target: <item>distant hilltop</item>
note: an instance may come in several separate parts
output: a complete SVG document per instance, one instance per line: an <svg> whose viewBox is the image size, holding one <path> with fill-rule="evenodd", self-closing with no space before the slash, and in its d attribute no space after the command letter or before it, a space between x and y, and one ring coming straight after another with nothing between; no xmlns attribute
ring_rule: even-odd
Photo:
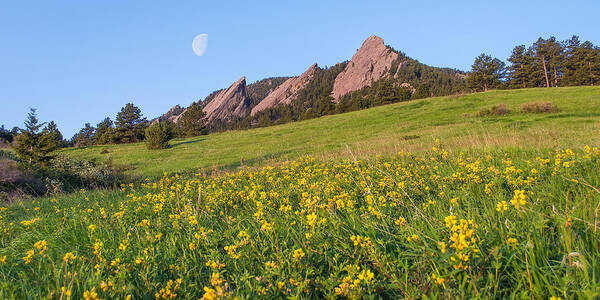
<svg viewBox="0 0 600 300"><path fill-rule="evenodd" d="M384 39L373 35L366 39L350 61L339 63L329 68L321 68L315 63L299 76L269 78L247 85L244 76L227 88L213 93L200 102L205 113L207 124L214 129L226 129L242 125L252 126L275 122L282 118L296 117L307 114L321 115L328 110L335 110L336 106L353 105L351 94L377 85L378 89L405 89L408 97L421 88L422 97L450 94L465 87L465 74L459 70L432 67L425 65L384 44ZM157 119L177 121L185 109L177 105Z"/></svg>

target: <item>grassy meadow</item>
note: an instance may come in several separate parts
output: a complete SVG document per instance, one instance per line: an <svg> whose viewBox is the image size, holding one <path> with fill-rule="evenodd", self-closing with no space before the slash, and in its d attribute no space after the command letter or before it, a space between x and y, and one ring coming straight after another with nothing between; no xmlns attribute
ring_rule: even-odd
<svg viewBox="0 0 600 300"><path fill-rule="evenodd" d="M429 149L436 138L442 139L450 151L475 148L484 149L515 147L526 149L553 149L559 147L581 147L588 143L600 140L600 87L564 87L566 88L503 90L457 96L430 98L377 107L370 109L270 127L241 131L231 131L186 139L171 140L171 148L163 150L147 150L144 144L93 146L82 148L72 148L61 151L71 156L101 160L111 159L116 164L130 167L129 175L159 177L165 172L181 172L213 167L232 169L241 165L267 165L308 155L324 160L346 158L352 154L358 158L368 158L376 155L393 154L399 151L417 151ZM556 113L544 114L527 114L520 112L521 104L534 101L550 101L560 110ZM473 115L482 109L491 107L503 102L513 112L500 116L477 117Z"/></svg>
<svg viewBox="0 0 600 300"><path fill-rule="evenodd" d="M471 298L599 299L600 295L600 87L575 87L569 88L493 91L462 96L424 99L267 128L228 132L172 141L170 150L147 151L143 144L99 146L61 150L68 155L102 160L111 158L115 164L130 165L129 176L144 178L115 190L82 190L73 194L45 197L0 206L0 299L26 298L71 299L282 299L326 298L330 299ZM534 101L552 101L558 112L534 114L521 113L521 104ZM475 114L503 102L512 112L503 115L480 117ZM228 169L211 175L196 170L212 167Z"/></svg>

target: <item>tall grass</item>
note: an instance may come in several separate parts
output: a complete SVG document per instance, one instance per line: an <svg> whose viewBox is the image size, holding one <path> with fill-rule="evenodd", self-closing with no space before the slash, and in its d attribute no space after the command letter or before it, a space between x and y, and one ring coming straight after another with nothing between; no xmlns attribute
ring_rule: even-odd
<svg viewBox="0 0 600 300"><path fill-rule="evenodd" d="M600 205L600 149L590 147L578 150L532 151L519 150L450 152L437 143L431 151L415 154L404 152L367 161L351 159L335 163L306 158L276 166L244 170L215 177L166 175L160 179L124 186L120 192L88 191L53 199L45 198L0 209L0 298L127 298L183 298L187 299L229 297L254 298L421 298L425 296L443 298L600 298L600 227L598 212Z"/></svg>

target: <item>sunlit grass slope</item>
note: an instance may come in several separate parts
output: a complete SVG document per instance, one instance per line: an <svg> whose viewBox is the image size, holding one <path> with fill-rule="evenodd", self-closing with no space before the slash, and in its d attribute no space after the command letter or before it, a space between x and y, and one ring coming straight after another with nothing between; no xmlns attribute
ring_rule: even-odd
<svg viewBox="0 0 600 300"><path fill-rule="evenodd" d="M68 155L102 160L110 158L117 164L131 166L130 175L149 176L158 176L165 172L179 172L210 167L235 167L241 165L260 165L266 162L292 159L308 154L325 159L333 157L344 158L350 156L350 152L357 157L370 157L377 154L395 153L401 150L416 151L428 148L436 138L442 139L449 149L516 147L534 149L563 147L567 146L580 147L600 137L600 87L569 87L565 88L508 90L472 94L461 96L431 98L378 107L370 109L270 127L243 131L232 131L187 139L171 140L172 149L147 151L143 144L97 146L64 150ZM559 112L548 114L525 114L520 112L520 104L532 101L550 101L558 107ZM482 117L464 116L499 103L505 103L513 112L504 116Z"/></svg>

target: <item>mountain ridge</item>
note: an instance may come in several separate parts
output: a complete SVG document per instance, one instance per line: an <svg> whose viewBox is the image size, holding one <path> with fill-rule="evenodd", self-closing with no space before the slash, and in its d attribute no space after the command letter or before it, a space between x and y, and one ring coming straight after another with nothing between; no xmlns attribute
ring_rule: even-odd
<svg viewBox="0 0 600 300"><path fill-rule="evenodd" d="M384 39L372 34L366 39L340 72L336 74L333 80L316 84L311 84L318 72L327 71L314 63L299 76L266 78L255 83L260 85L260 92L250 98L246 93L245 76L233 83L226 89L213 92L201 102L206 115L207 124L216 130L232 128L246 128L255 126L266 118L271 119L267 123L277 122L281 119L298 119L302 111L314 107L319 112L310 111L310 116L317 116L321 114L329 114L342 100L362 91L376 85L383 80L391 80L393 88L407 88L413 95L419 85L428 85L426 96L437 96L449 94L458 90L451 85L463 85L464 77L460 77L460 71L446 68L429 67L384 44ZM174 116L173 109L158 118L160 120L171 120L176 122L185 109L175 109L181 114ZM281 118L279 110L283 110L287 114L293 114L288 118ZM304 92L307 88L318 90L308 93ZM302 103L303 108L294 107L298 103ZM308 94L321 96L305 98Z"/></svg>

